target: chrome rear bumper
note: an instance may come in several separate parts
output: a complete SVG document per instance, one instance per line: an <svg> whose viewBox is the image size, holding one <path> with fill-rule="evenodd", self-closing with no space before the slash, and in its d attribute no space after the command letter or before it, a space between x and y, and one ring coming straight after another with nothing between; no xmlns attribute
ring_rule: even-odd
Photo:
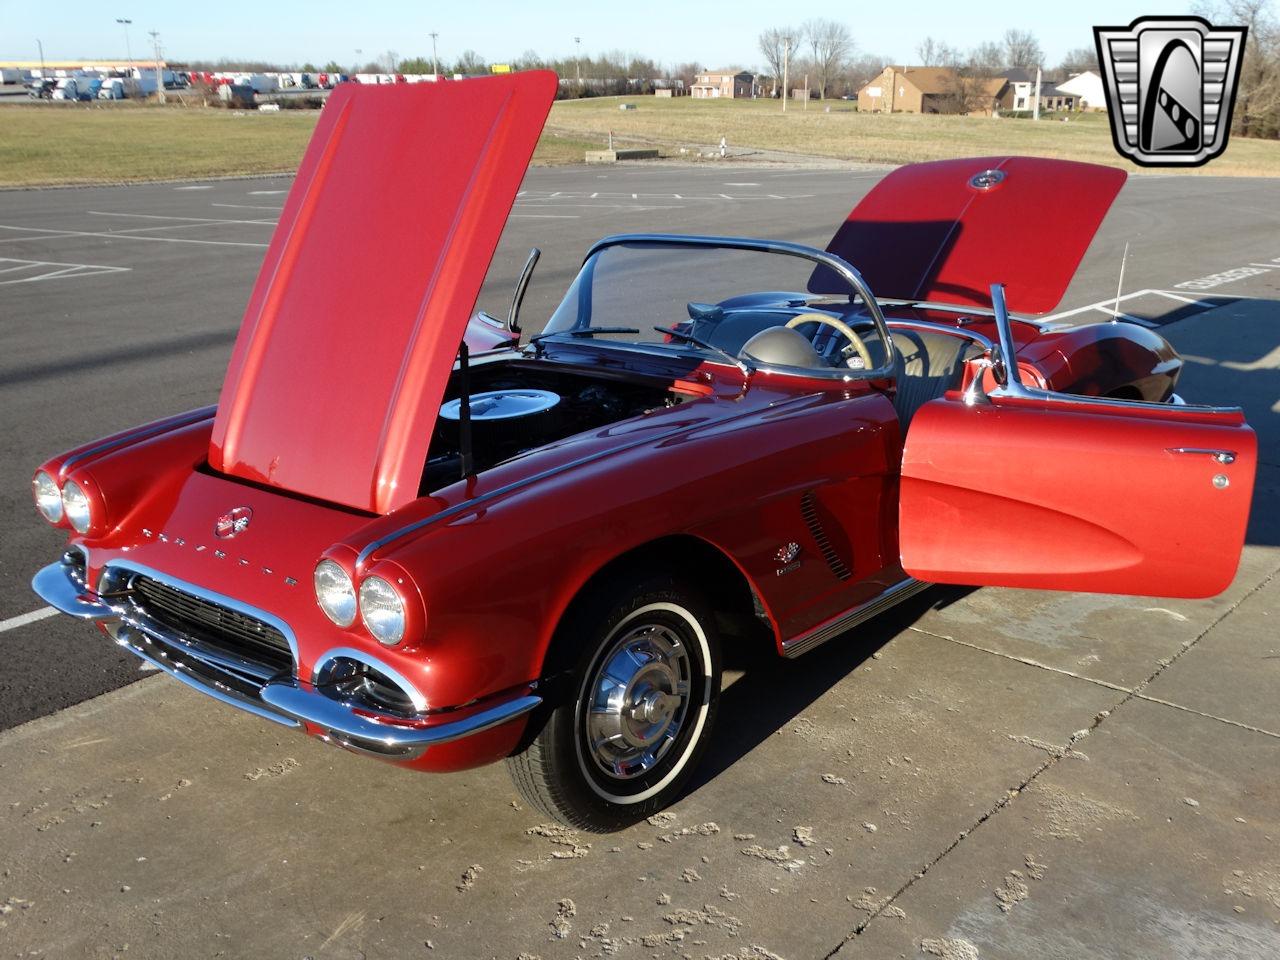
<svg viewBox="0 0 1280 960"><path fill-rule="evenodd" d="M541 697L529 693L509 699L457 719L425 726L406 725L401 718L388 715L384 721L372 710L334 697L313 686L282 675L262 680L233 659L201 648L199 642L156 623L130 616L124 606L116 606L88 589L77 566L65 558L40 570L32 580L33 590L51 607L77 618L98 621L116 644L194 689L260 717L289 727L315 726L322 737L351 750L393 760L414 760L432 747L478 734L530 713L543 702Z"/></svg>

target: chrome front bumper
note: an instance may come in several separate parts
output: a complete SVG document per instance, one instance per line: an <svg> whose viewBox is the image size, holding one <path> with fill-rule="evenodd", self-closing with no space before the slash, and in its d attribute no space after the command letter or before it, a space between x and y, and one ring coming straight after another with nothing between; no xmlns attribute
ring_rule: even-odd
<svg viewBox="0 0 1280 960"><path fill-rule="evenodd" d="M430 748L487 731L532 712L543 700L530 693L507 700L458 719L425 726L410 726L389 715L384 721L365 706L356 706L291 677L277 677L261 682L246 674L231 658L202 650L190 639L157 624L129 617L122 606L113 605L87 588L76 566L64 559L42 568L32 580L32 589L50 606L76 618L101 622L108 635L121 647L194 689L260 717L289 727L315 726L322 737L348 749L390 760L413 760Z"/></svg>

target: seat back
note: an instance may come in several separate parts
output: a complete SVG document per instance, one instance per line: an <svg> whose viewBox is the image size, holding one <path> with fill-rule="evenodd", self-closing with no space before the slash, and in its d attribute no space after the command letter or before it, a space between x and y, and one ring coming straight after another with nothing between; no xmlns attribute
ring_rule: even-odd
<svg viewBox="0 0 1280 960"><path fill-rule="evenodd" d="M899 376L893 403L904 435L915 412L924 404L959 386L965 362L981 354L981 347L974 341L963 335L903 328L892 328L894 346L900 357Z"/></svg>

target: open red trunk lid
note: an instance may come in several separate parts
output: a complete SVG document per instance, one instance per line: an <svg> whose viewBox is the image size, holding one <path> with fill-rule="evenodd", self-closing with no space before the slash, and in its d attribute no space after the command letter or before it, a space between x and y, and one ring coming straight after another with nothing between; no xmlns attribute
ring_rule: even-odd
<svg viewBox="0 0 1280 960"><path fill-rule="evenodd" d="M990 307L990 284L1005 283L1006 302L1013 312L1038 315L1052 310L1061 300L1089 244L1126 179L1124 170L1099 165L1032 157L984 157L911 164L896 169L879 182L852 211L826 248L857 268L878 298ZM817 270L809 286L813 292L844 293L847 289L824 269Z"/></svg>

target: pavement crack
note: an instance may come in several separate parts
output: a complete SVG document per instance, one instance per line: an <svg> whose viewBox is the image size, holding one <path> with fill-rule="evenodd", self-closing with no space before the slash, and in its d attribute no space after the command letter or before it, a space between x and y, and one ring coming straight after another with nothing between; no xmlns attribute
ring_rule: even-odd
<svg viewBox="0 0 1280 960"><path fill-rule="evenodd" d="M1183 705L1144 694L1135 692L1134 697L1152 703L1168 707L1222 723L1251 732L1274 738L1280 739L1280 733L1274 732L1238 721L1197 710Z"/></svg>
<svg viewBox="0 0 1280 960"><path fill-rule="evenodd" d="M1153 673L1132 689L1049 666L1030 659L1001 653L913 626L907 628L921 634L948 641L1028 665L1099 685L1125 694L1114 706L1097 714L1086 729L1090 734L1124 705L1134 699L1157 702L1193 713L1198 712L1145 695L1141 691L1224 621L1248 599L1271 583L1280 571L1279 566L1242 595L1191 640L1186 642L1174 656L1159 665ZM1004 795L966 829L961 831L948 846L920 868L834 947L823 959L830 960L849 942L862 934L874 920L896 905L896 901L978 829L1011 803L1043 773L1064 760L1065 752L1050 756L1036 767L1015 787L1008 789ZM1203 714L1207 718L1242 727L1246 725ZM1266 735L1277 736L1264 730L1245 727ZM1083 735L1076 735L1072 740L1081 739Z"/></svg>
<svg viewBox="0 0 1280 960"><path fill-rule="evenodd" d="M908 630L969 648L981 652L1083 681L1128 694L1134 691L1130 688L1042 663L1032 659L994 650L946 635L940 634L911 625Z"/></svg>

